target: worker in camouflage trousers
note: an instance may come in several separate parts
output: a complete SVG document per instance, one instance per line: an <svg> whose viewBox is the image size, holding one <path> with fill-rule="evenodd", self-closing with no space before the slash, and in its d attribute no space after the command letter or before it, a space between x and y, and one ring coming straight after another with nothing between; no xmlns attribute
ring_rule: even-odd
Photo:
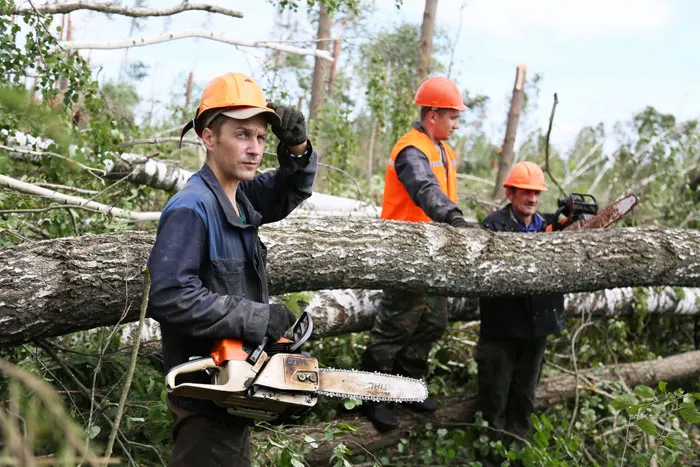
<svg viewBox="0 0 700 467"><path fill-rule="evenodd" d="M540 376L547 336L561 331L564 327L563 314L563 294L488 297L480 299L480 334L476 355L479 385L478 389L479 407L489 426L501 431L497 432L489 430L488 436L505 442L527 436L531 427L530 416L534 410L536 391ZM548 225L555 222L554 215L537 212L540 193L546 189L544 174L538 165L531 162L520 162L511 169L504 182L509 204L486 217L482 223L483 227L496 232L534 233L546 231ZM480 462L485 465L500 465L503 460L497 454L490 454ZM506 432L516 436L502 435Z"/></svg>
<svg viewBox="0 0 700 467"><path fill-rule="evenodd" d="M457 205L456 178L457 161L453 150L444 142L459 126L460 112L467 109L457 85L445 77L435 77L427 80L419 87L414 102L421 107L419 121L395 145L391 153L386 173L381 219L414 222L441 222L457 227L471 227ZM447 325L447 305L445 297L429 297L419 294L385 291L371 332L362 364L363 370L397 374L417 378L426 376L428 368L428 356L433 343L441 337ZM386 403L363 403L363 410L378 430L389 430L398 427L398 419ZM431 412L437 409L436 401L428 399L423 402L403 405L418 411Z"/></svg>

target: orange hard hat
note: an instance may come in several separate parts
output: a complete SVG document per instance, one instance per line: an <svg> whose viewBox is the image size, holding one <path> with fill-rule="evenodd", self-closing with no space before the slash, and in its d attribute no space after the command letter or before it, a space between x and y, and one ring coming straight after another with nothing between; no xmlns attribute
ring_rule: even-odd
<svg viewBox="0 0 700 467"><path fill-rule="evenodd" d="M523 161L517 163L512 167L505 180L503 186L506 187L514 187L524 189L542 191L547 191L544 174L539 165L528 161Z"/></svg>
<svg viewBox="0 0 700 467"><path fill-rule="evenodd" d="M461 93L456 84L446 77L433 77L424 81L418 89L414 100L414 104L435 109L441 108L445 108L463 111L468 109L464 104Z"/></svg>
<svg viewBox="0 0 700 467"><path fill-rule="evenodd" d="M243 119L251 118L256 115L263 114L270 120L276 118L279 122L279 117L273 110L268 107L262 90L252 77L244 74L232 72L215 78L208 83L203 92L197 113L193 121L188 123L183 130L181 136L194 127L197 134L201 137L203 130L213 117L221 113L232 118Z"/></svg>

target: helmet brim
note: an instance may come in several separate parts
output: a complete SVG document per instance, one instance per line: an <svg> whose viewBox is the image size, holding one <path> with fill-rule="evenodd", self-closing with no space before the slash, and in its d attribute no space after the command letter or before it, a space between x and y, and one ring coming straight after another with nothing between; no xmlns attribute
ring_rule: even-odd
<svg viewBox="0 0 700 467"><path fill-rule="evenodd" d="M504 188L512 187L515 188L519 188L528 190L541 191L548 191L546 187L536 185L522 184L503 184Z"/></svg>
<svg viewBox="0 0 700 467"><path fill-rule="evenodd" d="M278 114L273 110L269 108L253 107L243 107L223 111L221 114L230 118L241 120L245 120L262 114L265 117L269 124L274 125L274 124L281 125L281 120Z"/></svg>

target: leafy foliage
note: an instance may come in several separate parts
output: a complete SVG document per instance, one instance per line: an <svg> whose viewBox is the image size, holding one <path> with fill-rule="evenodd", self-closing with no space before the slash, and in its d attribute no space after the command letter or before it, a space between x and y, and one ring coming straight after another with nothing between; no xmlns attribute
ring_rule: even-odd
<svg viewBox="0 0 700 467"><path fill-rule="evenodd" d="M121 79L98 84L81 55L61 48L56 37L60 31L49 16L10 16L11 1L0 0L0 145L25 149L29 154L6 148L0 151L0 172L27 182L60 185L65 193L86 189L80 196L131 210L159 210L170 194L123 181L102 178L103 166L122 150L117 145L136 138L174 134L194 113L198 103L177 97L166 104L168 117L161 122L148 113L139 120L137 83L150 73L145 63L130 63ZM350 444L338 444L330 460L331 465L476 465L477 456L493 456L513 465L687 465L696 461L699 427L697 380L671 387L663 382L656 387L628 388L616 381L581 390L577 406L561 403L532 418L534 430L527 443L509 444L496 440L481 417L447 428L431 422L420 433L409 433L396 444L373 457ZM292 1L270 0L287 13L305 5L311 11L323 3L335 17L337 23L370 39L342 42L343 64L316 120L309 122L309 134L324 163L315 189L380 203L386 158L392 146L418 116L414 105L419 25L403 24L376 32L365 29L372 12L369 3L356 0ZM628 190L640 194L643 202L628 224L697 228L700 178L698 121L682 122L649 106L612 129L602 124L582 129L567 154L552 148L548 160L552 175L566 190L594 194L603 206ZM0 350L0 356L53 384L80 430L84 441L97 452L106 444L130 349L122 344L120 327L78 333L17 348ZM694 318L651 316L642 304L631 317L607 319L585 329L578 337L576 357L579 368L651 359L695 349L698 331ZM165 391L159 351L150 349L143 353L131 389L115 453L132 465L162 465L172 449L172 420L164 401ZM0 188L0 248L33 240L154 226L149 223L129 223ZM499 149L483 130L489 97L463 92L470 109L462 118L463 129L451 142L458 155L460 173L471 176L460 188L462 209L480 219L494 208L489 202ZM479 328L463 324L453 326L430 354L429 393L441 397L476 389L475 343ZM266 57L265 86L269 100L295 106L310 90L312 62L306 57L275 53ZM34 428L29 434L35 454L73 455L27 390L0 374L0 409L12 400ZM282 428L259 424L254 439L254 464L299 467L320 442L307 436L293 438ZM306 348L328 366L357 369L366 343L366 333L321 339ZM550 339L543 376L572 370L571 338L583 321L570 318L566 332ZM359 402L324 399L300 423L325 423L327 440L340 438L354 426L331 427L330 420L359 407ZM174 165L196 170L203 160L199 148L173 149L171 142L133 149L153 158L163 154ZM516 158L545 164L545 136L540 128L526 134ZM525 118L537 108L541 75L528 79ZM435 74L444 70L445 33L437 33L431 67ZM295 40L309 35L306 24L280 25L280 40ZM291 294L283 299L296 311L310 294ZM556 189L541 197L544 209L555 206ZM276 166L274 157L265 157L262 169ZM176 85L186 90L188 77L178 76ZM271 137L266 151L273 152L277 142ZM191 96L198 95L202 83L195 83Z"/></svg>

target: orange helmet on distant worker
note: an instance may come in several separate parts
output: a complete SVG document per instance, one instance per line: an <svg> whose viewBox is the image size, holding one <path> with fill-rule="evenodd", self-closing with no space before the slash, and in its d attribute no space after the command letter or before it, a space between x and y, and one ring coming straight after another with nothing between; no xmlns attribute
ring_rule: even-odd
<svg viewBox="0 0 700 467"><path fill-rule="evenodd" d="M275 119L279 122L279 117L273 110L268 107L262 90L252 77L239 73L232 72L215 78L208 83L203 92L198 110L194 119L186 125L182 132L181 137L192 127L201 138L203 129L216 116L222 113L232 118L241 119L246 119L263 113L269 121Z"/></svg>
<svg viewBox="0 0 700 467"><path fill-rule="evenodd" d="M514 187L524 189L542 191L547 191L544 174L539 165L528 161L523 161L517 163L512 167L505 180L503 186L506 187Z"/></svg>
<svg viewBox="0 0 700 467"><path fill-rule="evenodd" d="M446 77L433 77L424 81L418 89L413 103L423 107L428 107L434 109L445 108L463 111L469 109L464 104L461 93L456 84Z"/></svg>

